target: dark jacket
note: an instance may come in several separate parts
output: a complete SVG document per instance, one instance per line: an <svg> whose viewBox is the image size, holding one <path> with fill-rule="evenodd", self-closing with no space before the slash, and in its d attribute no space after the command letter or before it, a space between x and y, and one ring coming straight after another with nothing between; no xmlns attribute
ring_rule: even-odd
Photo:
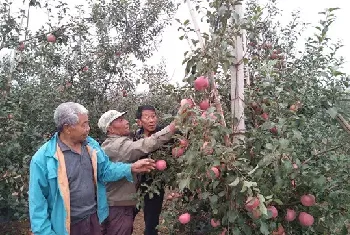
<svg viewBox="0 0 350 235"><path fill-rule="evenodd" d="M171 155L171 148L174 143L175 143L175 139L173 138L170 139L170 140L161 147L158 149L146 155L139 159L146 158L148 158L150 154L160 150L169 152L169 155ZM140 183L144 183L151 184L153 180L150 176L151 175L142 174L138 176ZM141 138L144 138L144 130L145 129L141 128L137 130L134 135L134 141L136 141ZM158 132L164 128L164 126L162 126L158 125L155 130L154 133L150 133L153 134L157 132ZM177 134L181 134L178 132L174 133Z"/></svg>

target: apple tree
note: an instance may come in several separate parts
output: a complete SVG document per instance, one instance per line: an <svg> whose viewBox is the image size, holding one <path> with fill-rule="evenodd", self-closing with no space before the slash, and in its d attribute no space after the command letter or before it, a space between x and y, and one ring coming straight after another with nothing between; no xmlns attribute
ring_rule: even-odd
<svg viewBox="0 0 350 235"><path fill-rule="evenodd" d="M4 0L0 6L0 49L1 53L0 68L0 141L1 148L0 179L0 217L7 219L25 218L27 214L28 168L30 159L40 145L47 141L55 131L53 120L53 111L61 102L74 101L82 104L90 110L91 132L92 137L100 137L97 128L97 121L102 112L111 107L116 99L122 97L125 92L134 93L136 81L142 74L135 72L135 60L143 62L152 55L163 29L169 23L177 5L172 1L165 0L153 1L88 1L82 6L67 5L68 1L44 1L34 0L22 2L29 5L30 11L11 0ZM43 25L37 32L28 27L31 17L37 10L47 14L47 19L43 19Z"/></svg>
<svg viewBox="0 0 350 235"><path fill-rule="evenodd" d="M209 1L209 8L201 1L196 2L196 10L206 13L210 34L201 34L206 44L200 49L198 40L192 40L197 49L185 55L187 90L183 92L182 109L175 119L182 134L172 148L172 156L162 150L153 157L167 161L169 168L154 173L158 178L148 190L157 194L156 185L163 180L173 190L167 197L166 208L163 212L161 229L171 234L348 234L347 226L349 218L349 149L347 145L349 134L342 128L334 117L348 108L346 102L349 77L342 72L343 59L336 55L342 44L330 40L328 31L335 19L336 8L332 8L320 13L320 23L315 26L316 34L306 39L304 48L300 50L297 45L303 31L307 26L300 21L297 13L293 14L292 22L282 27L275 17L281 14L275 6L276 1L272 0L264 7L253 1L246 2L246 11L242 21L237 20L236 7L242 1ZM241 63L245 65L244 117L232 115L232 81L232 68ZM246 32L244 60L234 62L235 38L242 32ZM244 118L245 131L236 133L236 127L239 118ZM184 21L182 28L190 32L199 31L189 26L189 21Z"/></svg>

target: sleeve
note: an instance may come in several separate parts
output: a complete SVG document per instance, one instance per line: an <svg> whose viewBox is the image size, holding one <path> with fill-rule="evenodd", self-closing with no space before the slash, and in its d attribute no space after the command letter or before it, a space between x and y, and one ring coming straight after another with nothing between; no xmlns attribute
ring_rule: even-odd
<svg viewBox="0 0 350 235"><path fill-rule="evenodd" d="M136 141L133 141L127 138L120 142L118 141L113 142L108 148L112 153L117 152L116 154L112 154L110 155L121 156L117 159L112 159L116 161L133 162L150 153L158 149L163 145L167 143L172 138L173 134L171 131L169 125L163 129L161 131L157 132L149 137L143 138Z"/></svg>
<svg viewBox="0 0 350 235"><path fill-rule="evenodd" d="M43 169L33 158L30 164L29 194L29 212L31 228L33 234L36 235L57 235L52 229L51 223L49 219L47 198L49 189L47 178Z"/></svg>
<svg viewBox="0 0 350 235"><path fill-rule="evenodd" d="M100 149L101 153L99 153L103 159L100 164L99 162L98 165L98 179L103 182L111 182L120 180L124 178L126 178L129 182L133 182L133 176L131 170L131 164L127 163L115 162L110 162L109 158L101 148Z"/></svg>

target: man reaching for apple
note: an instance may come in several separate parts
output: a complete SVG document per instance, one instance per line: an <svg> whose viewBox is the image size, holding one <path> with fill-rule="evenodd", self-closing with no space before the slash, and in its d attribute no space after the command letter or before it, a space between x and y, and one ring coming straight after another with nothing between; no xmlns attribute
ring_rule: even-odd
<svg viewBox="0 0 350 235"><path fill-rule="evenodd" d="M144 206L143 210L144 214L145 228L144 235L157 235L159 231L155 228L159 225L159 218L161 213L164 196L164 187L160 187L162 188L158 188L160 194L153 194L153 197L150 197L147 192L144 198ZM136 140L142 138L146 138L149 136L156 135L161 132L162 128L158 124L158 118L156 113L156 109L152 106L148 105L142 105L144 106L139 106L136 115L137 123L140 128L141 129L137 130L134 138ZM152 185L153 179L147 175L141 175L140 183L143 184ZM141 191L144 191L145 187L141 187ZM173 140L169 139L168 144ZM135 211L135 217L138 211ZM181 106L179 112L181 112ZM180 132L176 134L181 134ZM169 154L171 155L171 151Z"/></svg>
<svg viewBox="0 0 350 235"><path fill-rule="evenodd" d="M170 140L175 132L175 124L173 123L153 135L134 141L130 137L129 122L124 118L125 112L119 112L115 110L109 110L102 115L97 123L99 127L107 136L106 140L102 143L102 148L110 158L113 161L131 163L136 161L159 148ZM136 184L123 179L121 181L108 183L106 187L110 213L104 227L106 235L131 235L133 231L134 212L137 201L133 197L136 192ZM137 175L133 175L135 181Z"/></svg>

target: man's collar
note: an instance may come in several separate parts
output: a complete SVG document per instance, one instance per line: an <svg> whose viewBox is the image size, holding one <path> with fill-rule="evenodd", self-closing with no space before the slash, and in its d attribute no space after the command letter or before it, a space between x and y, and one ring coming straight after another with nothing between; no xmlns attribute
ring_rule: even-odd
<svg viewBox="0 0 350 235"><path fill-rule="evenodd" d="M142 127L140 128L136 131L137 136L138 135L144 135L144 128ZM157 125L157 126L154 132L150 133L153 134L163 129L162 128L160 125Z"/></svg>
<svg viewBox="0 0 350 235"><path fill-rule="evenodd" d="M61 150L63 152L67 151L72 150L70 147L60 140L59 136L57 139L57 143ZM88 143L87 139L86 141L85 139L82 143L82 146L86 146Z"/></svg>

